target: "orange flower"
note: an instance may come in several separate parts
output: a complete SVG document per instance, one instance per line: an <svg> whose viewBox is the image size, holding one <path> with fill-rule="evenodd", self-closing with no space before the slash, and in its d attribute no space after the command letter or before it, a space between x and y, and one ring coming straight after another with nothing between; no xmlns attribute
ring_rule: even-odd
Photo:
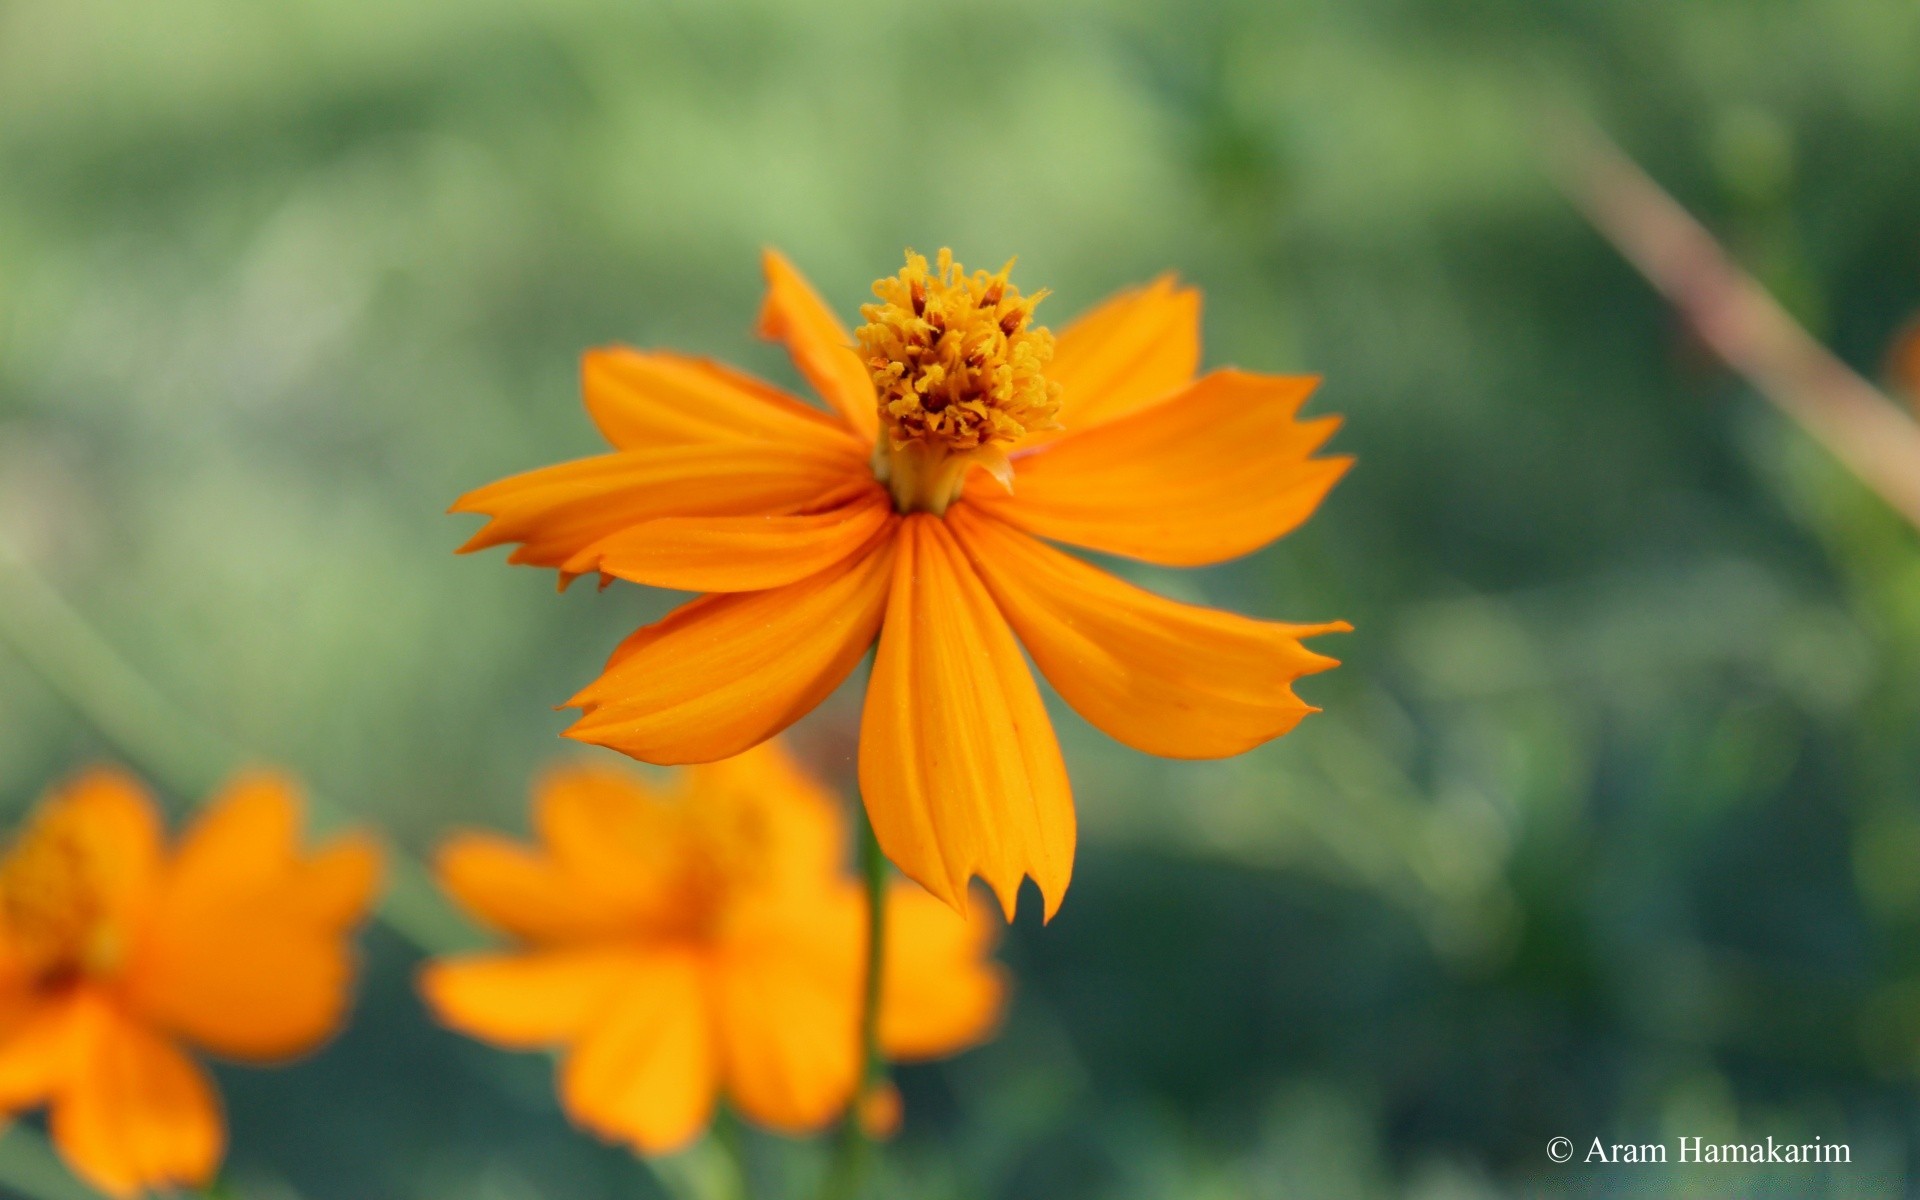
<svg viewBox="0 0 1920 1200"><path fill-rule="evenodd" d="M866 933L864 892L840 867L844 832L836 804L771 742L738 758L694 768L671 790L659 790L625 770L581 765L556 771L539 787L534 809L537 849L486 832L463 834L444 847L437 866L443 886L475 917L522 943L518 949L440 960L423 970L422 993L443 1023L506 1049L566 1047L558 1089L573 1120L601 1136L655 1154L684 1146L706 1126L720 1091L749 1119L789 1133L818 1129L846 1108L856 1092ZM967 921L903 880L889 894L879 1041L890 1059L938 1058L986 1038L998 1019L1006 984L987 954L994 936L988 915Z"/></svg>
<svg viewBox="0 0 1920 1200"><path fill-rule="evenodd" d="M965 273L943 250L935 270L913 253L900 275L879 282L856 343L787 260L769 250L761 333L784 341L799 370L835 411L831 417L727 366L671 353L608 347L584 358L585 404L616 452L518 475L463 496L454 509L492 518L462 550L519 542L509 561L675 589L708 593L626 639L599 678L569 702L584 713L567 735L659 764L708 762L736 754L781 731L831 692L878 640L860 747L860 786L882 849L907 874L958 907L976 874L992 885L1010 917L1023 874L1036 880L1050 918L1069 884L1076 816L1060 751L1020 646L1068 703L1111 736L1148 753L1181 758L1228 757L1289 731L1311 708L1291 692L1293 680L1337 665L1299 640L1348 627L1263 622L1164 600L1064 554L1041 538L1173 567L1215 563L1254 551L1303 522L1351 462L1312 456L1339 420L1296 418L1317 380L1222 370L1197 378L1199 295L1167 278L1111 299L1054 337L1033 324L1033 304L1001 273Z"/></svg>
<svg viewBox="0 0 1920 1200"><path fill-rule="evenodd" d="M1892 343L1888 357L1888 373L1897 391L1902 394L1909 406L1916 414L1920 414L1920 315L1909 321Z"/></svg>
<svg viewBox="0 0 1920 1200"><path fill-rule="evenodd" d="M47 1104L53 1141L74 1171L103 1191L120 1195L211 1180L223 1153L224 1131L218 1096L204 1070L180 1048L183 1041L223 1057L258 1063L284 1060L310 1050L339 1026L348 1001L354 960L345 935L365 915L377 883L378 851L365 836L342 837L311 856L298 851L299 800L290 780L260 773L230 783L169 856L154 803L136 779L99 768L52 794L0 861L0 1109L10 1114Z"/></svg>

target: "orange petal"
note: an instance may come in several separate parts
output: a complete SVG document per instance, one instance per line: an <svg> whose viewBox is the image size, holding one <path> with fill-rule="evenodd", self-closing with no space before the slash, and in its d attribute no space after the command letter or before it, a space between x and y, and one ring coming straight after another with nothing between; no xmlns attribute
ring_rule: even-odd
<svg viewBox="0 0 1920 1200"><path fill-rule="evenodd" d="M49 1123L53 1142L74 1171L95 1187L112 1195L129 1197L144 1191L207 1184L217 1168L224 1148L224 1126L218 1098L204 1071L169 1041L132 1022L104 1003L94 1004L81 1068L55 1101Z"/></svg>
<svg viewBox="0 0 1920 1200"><path fill-rule="evenodd" d="M644 761L663 764L709 762L737 754L781 731L824 699L852 670L873 640L883 615L893 554L890 537L863 553L799 582L767 591L707 596L679 608L662 621L638 631L617 649L604 674L568 703L585 713L566 736L615 749Z"/></svg>
<svg viewBox="0 0 1920 1200"><path fill-rule="evenodd" d="M785 1133L802 1134L819 1129L841 1113L851 1100L857 1079L863 931L858 889L848 884L777 912L750 934L735 936L716 979L716 1010L728 1097L749 1119Z"/></svg>
<svg viewBox="0 0 1920 1200"><path fill-rule="evenodd" d="M753 830L781 851L769 857L762 874L749 883L767 892L798 890L817 892L824 882L842 878L846 832L841 801L804 770L779 738L772 738L739 755L690 768L687 804L733 813L739 827Z"/></svg>
<svg viewBox="0 0 1920 1200"><path fill-rule="evenodd" d="M879 1033L883 1053L891 1060L922 1060L947 1056L990 1038L1000 1020L1007 991L1006 973L989 958L998 936L999 918L988 902L970 891L968 913L964 916L916 885L901 880L888 889L883 968L885 975Z"/></svg>
<svg viewBox="0 0 1920 1200"><path fill-rule="evenodd" d="M1294 415L1318 381L1307 377L1275 377L1220 370L1167 401L1089 429L1069 432L1050 444L1016 458L1016 482L1010 496L985 487L968 492L968 499L982 509L1040 536L1165 565L1190 566L1220 562L1256 550L1302 523L1352 462L1346 457L1316 459L1308 456L1338 428L1337 417L1298 422Z"/></svg>
<svg viewBox="0 0 1920 1200"><path fill-rule="evenodd" d="M758 440L783 445L811 444L824 448L851 441L851 433L840 423L771 386L721 363L665 352L644 352L619 345L587 351L582 360L582 380L586 406L597 427L612 445L623 450L644 450L664 446L747 440Z"/></svg>
<svg viewBox="0 0 1920 1200"><path fill-rule="evenodd" d="M1164 276L1147 286L1120 293L1071 323L1059 335L1047 377L1061 385L1061 405L1057 419L1066 431L1076 430L1119 417L1171 396L1192 381L1200 360L1200 295L1196 289L1179 287L1171 276Z"/></svg>
<svg viewBox="0 0 1920 1200"><path fill-rule="evenodd" d="M79 1069L85 1048L87 1006L79 997L68 995L48 1000L30 1000L12 1012L8 1027L0 1036L0 1115L42 1105L61 1090Z"/></svg>
<svg viewBox="0 0 1920 1200"><path fill-rule="evenodd" d="M628 1142L643 1153L656 1154L682 1148L704 1129L711 1114L718 1084L718 1062L709 1012L708 988L702 964L690 954L662 953L636 962L634 980L579 1039L562 1066L560 1087L563 1106L576 1123L606 1138Z"/></svg>
<svg viewBox="0 0 1920 1200"><path fill-rule="evenodd" d="M977 512L964 502L948 512L951 528L1036 664L1065 699L1092 724L1138 750L1173 758L1218 758L1240 753L1287 732L1313 708L1292 694L1292 680L1336 666L1337 661L1305 649L1299 638L1350 629L1346 624L1294 625L1266 622L1164 599L1135 587Z"/></svg>
<svg viewBox="0 0 1920 1200"><path fill-rule="evenodd" d="M610 922L636 928L650 920L674 920L681 902L680 881L687 846L685 822L677 817L681 795L665 796L630 768L614 764L582 764L550 770L537 785L533 813L534 824L551 860L566 877L581 902L606 912Z"/></svg>
<svg viewBox="0 0 1920 1200"><path fill-rule="evenodd" d="M1015 638L940 518L922 514L904 519L886 619L866 699L860 745L860 780L868 812L881 845L895 865L957 909L964 905L967 879L978 874L994 889L1010 917L1022 875L1031 875L1041 889L1048 918L1056 911L1070 878L1076 825L1068 782L1049 720Z"/></svg>
<svg viewBox="0 0 1920 1200"><path fill-rule="evenodd" d="M250 912L173 910L165 916L166 931L152 935L148 953L127 987L141 1013L158 1024L220 1055L248 1062L280 1062L310 1051L339 1027L350 1002L356 955L340 934L303 929L285 908L259 902Z"/></svg>
<svg viewBox="0 0 1920 1200"><path fill-rule="evenodd" d="M470 1036L504 1048L531 1049L561 1045L581 1035L628 988L648 980L643 966L627 946L556 950L531 953L476 954L435 961L423 967L418 980L421 994L440 1022Z"/></svg>
<svg viewBox="0 0 1920 1200"><path fill-rule="evenodd" d="M603 937L618 930L626 915L609 907L545 855L499 835L468 830L454 835L441 847L434 860L439 885L475 919L503 933L536 944L579 942Z"/></svg>
<svg viewBox="0 0 1920 1200"><path fill-rule="evenodd" d="M286 775L257 769L237 776L209 801L207 807L184 836L166 875L170 899L179 903L190 892L195 903L216 905L267 890L283 894L274 902L295 905L317 929L342 929L362 921L372 903L379 879L380 853L377 844L365 833L352 833L336 838L311 855L301 854L299 839L304 803L299 784Z"/></svg>
<svg viewBox="0 0 1920 1200"><path fill-rule="evenodd" d="M296 784L282 775L255 770L230 781L209 801L205 810L183 835L170 868L174 886L188 885L223 892L263 885L282 876L295 860L302 813Z"/></svg>
<svg viewBox="0 0 1920 1200"><path fill-rule="evenodd" d="M854 347L854 339L789 260L773 249L763 252L763 267L769 288L759 317L758 331L761 336L783 342L802 376L847 422L865 445L871 446L878 433L877 403L872 382Z"/></svg>
<svg viewBox="0 0 1920 1200"><path fill-rule="evenodd" d="M868 479L816 511L784 515L717 516L666 518L636 524L590 545L563 565L568 574L602 573L644 585L698 592L745 592L784 586L832 567L860 549L890 522L893 512L885 490Z"/></svg>
<svg viewBox="0 0 1920 1200"><path fill-rule="evenodd" d="M160 816L150 793L135 777L117 768L91 768L58 788L35 814L27 832L44 825L60 825L73 853L85 861L84 876L99 893L93 899L123 923L135 922L160 874L164 838Z"/></svg>
<svg viewBox="0 0 1920 1200"><path fill-rule="evenodd" d="M360 923L371 909L381 887L382 853L378 842L368 833L350 833L332 840L294 868L290 884L306 916L322 928L344 930Z"/></svg>
<svg viewBox="0 0 1920 1200"><path fill-rule="evenodd" d="M667 446L605 455L526 472L470 492L458 500L451 511L481 513L493 518L460 549L468 552L508 543L521 543L508 561L557 568L592 544L636 524L665 517L776 515L798 511L868 470L863 457L849 440L824 447L748 442Z"/></svg>
<svg viewBox="0 0 1920 1200"><path fill-rule="evenodd" d="M346 930L364 917L378 871L378 850L365 838L342 839L313 860L300 855L296 841L300 812L293 784L278 776L256 773L231 785L187 834L156 898L149 921L132 953L125 984L131 1002L145 1017L219 1054L252 1061L279 1060L308 1051L338 1028L349 1001L356 958Z"/></svg>

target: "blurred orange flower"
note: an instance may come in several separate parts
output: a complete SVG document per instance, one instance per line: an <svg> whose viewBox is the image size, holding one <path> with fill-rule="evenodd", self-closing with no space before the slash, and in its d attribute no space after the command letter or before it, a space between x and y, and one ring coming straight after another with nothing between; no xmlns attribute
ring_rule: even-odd
<svg viewBox="0 0 1920 1200"><path fill-rule="evenodd" d="M1888 357L1888 372L1897 390L1916 414L1920 414L1920 316L1916 316L1900 331L1891 345Z"/></svg>
<svg viewBox="0 0 1920 1200"><path fill-rule="evenodd" d="M659 764L706 762L736 754L779 732L832 692L878 639L860 747L860 784L881 848L907 874L958 907L973 875L990 883L1010 917L1022 876L1036 880L1050 918L1069 885L1076 821L1061 754L1020 645L1070 705L1111 736L1148 753L1181 758L1228 757L1288 731L1311 709L1290 690L1294 679L1337 665L1299 641L1346 624L1284 625L1216 612L1157 597L1050 547L1042 538L1168 566L1214 564L1255 550L1303 523L1351 462L1312 456L1338 426L1338 418L1296 419L1318 380L1222 370L1197 378L1199 295L1167 279L1118 295L1054 336L1033 324L1034 303L1001 273L967 273L943 250L934 269L911 252L904 271L878 282L856 340L784 257L769 251L761 333L784 341L800 372L836 413L831 417L729 367L684 355L608 347L584 357L585 405L615 452L518 475L464 495L454 508L492 518L462 550L519 542L509 561L675 589L708 593L631 636L571 705L584 711L568 735Z"/></svg>
<svg viewBox="0 0 1920 1200"><path fill-rule="evenodd" d="M534 808L537 848L480 831L462 834L443 848L437 867L443 886L476 918L521 943L515 950L442 959L422 971L422 993L443 1023L495 1045L515 1049L566 1048L558 1082L563 1106L580 1126L649 1154L679 1149L705 1128L721 1091L749 1119L787 1133L817 1130L846 1109L857 1091L866 935L864 892L842 868L843 823L834 801L772 741L738 758L690 769L672 789L656 788L627 770L583 765L554 771L539 787ZM985 1039L998 1021L1007 984L988 956L995 936L989 904L969 922L914 885L900 880L889 890L879 1036L884 1055L895 1060L938 1058Z"/></svg>
<svg viewBox="0 0 1920 1200"><path fill-rule="evenodd" d="M295 784L279 776L255 773L232 782L168 854L155 804L139 782L119 771L97 768L51 794L0 861L0 1110L11 1113L48 1104L52 1140L74 1171L102 1191L120 1195L210 1181L223 1154L224 1124L214 1084L179 1043L245 1062L278 1062L308 1051L340 1026L355 964L346 934L366 914L377 884L379 851L365 836L348 835L308 856L297 847L300 805Z"/></svg>

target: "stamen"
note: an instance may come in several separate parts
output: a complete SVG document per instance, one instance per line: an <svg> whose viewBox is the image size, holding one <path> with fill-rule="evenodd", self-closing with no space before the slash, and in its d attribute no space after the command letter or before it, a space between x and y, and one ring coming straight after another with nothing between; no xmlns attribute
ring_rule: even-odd
<svg viewBox="0 0 1920 1200"><path fill-rule="evenodd" d="M1055 428L1059 387L1044 375L1053 353L1053 337L1045 327L1032 327L1031 317L1045 290L1026 298L1008 279L1011 262L994 275L980 270L969 275L943 248L931 273L925 257L909 252L904 270L873 285L880 302L861 308L868 323L858 331L859 346L875 386L884 435L875 452L875 472L890 485L899 509L942 512L957 494L967 468L977 458L989 468L1004 464L1004 449L1034 431Z"/></svg>

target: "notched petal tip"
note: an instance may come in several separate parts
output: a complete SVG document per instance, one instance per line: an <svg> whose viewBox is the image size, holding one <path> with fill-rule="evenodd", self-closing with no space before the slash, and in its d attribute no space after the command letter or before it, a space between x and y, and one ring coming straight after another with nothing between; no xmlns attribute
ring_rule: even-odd
<svg viewBox="0 0 1920 1200"><path fill-rule="evenodd" d="M977 872L950 893L930 888L926 889L970 923L981 918L981 904L974 895L971 885L975 880L986 886L993 899L986 904L998 907L1000 917L1010 926L1017 918L1019 895L1029 881L1040 894L1042 905L1042 924L1049 924L1063 904L1070 879L1071 867L1069 863L1067 877L1059 880L1051 888L1032 873L1024 874L1009 882L994 879L982 872Z"/></svg>

